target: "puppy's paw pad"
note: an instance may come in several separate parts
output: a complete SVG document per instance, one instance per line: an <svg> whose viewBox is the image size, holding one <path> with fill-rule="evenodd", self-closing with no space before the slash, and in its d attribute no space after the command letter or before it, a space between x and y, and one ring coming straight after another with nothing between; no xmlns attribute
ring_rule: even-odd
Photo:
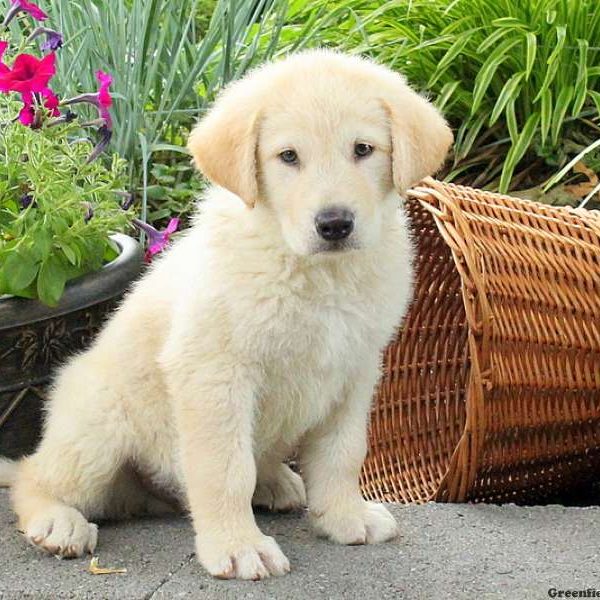
<svg viewBox="0 0 600 600"><path fill-rule="evenodd" d="M365 502L353 510L346 508L335 511L331 511L312 517L312 522L318 533L337 543L348 545L375 544L392 539L398 535L398 529L395 519L383 505L371 502Z"/></svg>
<svg viewBox="0 0 600 600"><path fill-rule="evenodd" d="M319 515L311 515L311 523L319 536L326 537L339 544L348 545L361 545L366 543L366 532L365 521L361 510L354 513L349 511L336 513L330 511Z"/></svg>
<svg viewBox="0 0 600 600"><path fill-rule="evenodd" d="M59 506L33 518L27 525L25 529L25 536L30 543L51 554L61 557L79 557L86 553L93 553L97 543L97 525L88 522L79 511L73 508Z"/></svg>
<svg viewBox="0 0 600 600"><path fill-rule="evenodd" d="M198 560L214 578L229 579L259 580L267 578L272 575L279 576L289 572L290 568L289 562L273 538L266 536L259 536L256 540L249 542L237 542L222 544L217 541L197 538L196 544Z"/></svg>
<svg viewBox="0 0 600 600"><path fill-rule="evenodd" d="M306 506L306 495L304 483L301 477L288 466L284 464L282 464L273 479L265 481L259 481L254 494L252 502L254 506L261 507L274 511L285 512L299 509Z"/></svg>
<svg viewBox="0 0 600 600"><path fill-rule="evenodd" d="M365 523L366 535L366 542L369 544L375 544L387 541L393 539L399 535L399 531L397 523L392 514L381 504L371 502L367 502Z"/></svg>

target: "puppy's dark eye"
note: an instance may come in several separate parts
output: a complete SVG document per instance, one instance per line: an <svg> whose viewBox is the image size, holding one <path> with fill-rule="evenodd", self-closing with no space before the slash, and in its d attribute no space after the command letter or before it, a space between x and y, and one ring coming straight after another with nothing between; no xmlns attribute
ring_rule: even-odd
<svg viewBox="0 0 600 600"><path fill-rule="evenodd" d="M373 153L374 148L370 144L364 143L359 143L354 144L354 152L355 158L363 158L368 156Z"/></svg>
<svg viewBox="0 0 600 600"><path fill-rule="evenodd" d="M294 165L298 163L298 157L297 152L291 149L288 149L281 152L279 156L283 162L287 164Z"/></svg>

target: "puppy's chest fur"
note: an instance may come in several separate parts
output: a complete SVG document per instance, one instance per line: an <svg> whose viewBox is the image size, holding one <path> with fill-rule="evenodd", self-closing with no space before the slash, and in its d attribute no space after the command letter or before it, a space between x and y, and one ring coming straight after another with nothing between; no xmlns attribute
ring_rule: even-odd
<svg viewBox="0 0 600 600"><path fill-rule="evenodd" d="M243 335L232 334L242 355L252 358L260 363L263 375L256 421L256 439L259 446L268 447L279 443L294 445L300 436L327 416L335 404L343 400L345 391L378 356L398 325L405 308L411 281L400 267L401 256L385 256L384 265L358 254L306 264L287 264L257 273L241 298L239 294L233 310L232 321L244 329Z"/></svg>

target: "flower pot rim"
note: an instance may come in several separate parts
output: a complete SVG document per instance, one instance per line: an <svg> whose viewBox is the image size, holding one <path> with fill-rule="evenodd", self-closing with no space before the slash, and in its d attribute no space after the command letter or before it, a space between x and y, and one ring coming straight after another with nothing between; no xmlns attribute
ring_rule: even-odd
<svg viewBox="0 0 600 600"><path fill-rule="evenodd" d="M50 307L35 299L29 299L11 296L0 297L0 330L17 327L56 317L97 304L119 295L129 286L131 282L141 271L143 254L140 244L133 238L127 235L118 233L110 236L120 249L119 255L112 261L104 266L99 270L79 277L67 283L64 293L56 307Z"/></svg>

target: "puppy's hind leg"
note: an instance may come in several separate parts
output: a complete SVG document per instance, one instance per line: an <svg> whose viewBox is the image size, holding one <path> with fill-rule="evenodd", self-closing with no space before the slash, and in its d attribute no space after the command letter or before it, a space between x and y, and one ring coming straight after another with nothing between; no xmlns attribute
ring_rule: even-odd
<svg viewBox="0 0 600 600"><path fill-rule="evenodd" d="M152 485L150 481L145 481L133 467L126 465L121 470L112 483L109 496L107 500L105 509L107 518L124 518L136 516L167 516L183 513L183 508L179 499Z"/></svg>
<svg viewBox="0 0 600 600"><path fill-rule="evenodd" d="M119 409L120 402L92 370L85 367L79 358L63 371L50 401L43 439L37 451L20 463L12 486L12 504L18 517L19 527L30 542L50 553L64 557L80 556L86 552L93 552L97 542L97 525L88 522L88 518L105 516L113 482L127 456L127 449L124 442L127 438L126 419Z"/></svg>
<svg viewBox="0 0 600 600"><path fill-rule="evenodd" d="M306 496L305 487L301 476L292 470L287 464L281 462L267 463L259 463L257 481L252 501L253 506L264 508L272 511L285 512L300 509L306 506Z"/></svg>

